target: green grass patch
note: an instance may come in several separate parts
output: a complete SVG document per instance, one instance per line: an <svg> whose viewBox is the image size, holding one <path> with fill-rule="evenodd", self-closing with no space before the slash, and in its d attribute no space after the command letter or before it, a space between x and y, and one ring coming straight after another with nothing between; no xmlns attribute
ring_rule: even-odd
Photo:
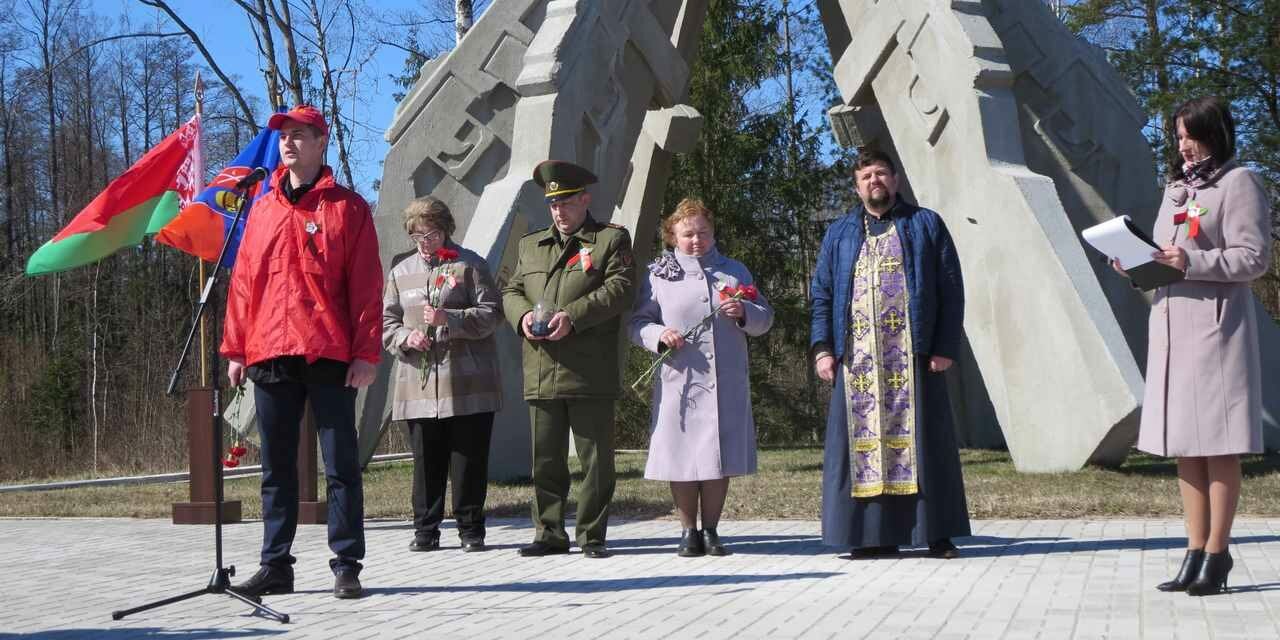
<svg viewBox="0 0 1280 640"><path fill-rule="evenodd" d="M1087 468L1073 473L1029 474L1016 472L1007 451L965 450L961 452L970 514L979 519L1114 517L1181 517L1175 461L1135 453L1118 469ZM733 480L723 517L729 520L816 519L820 517L822 450L818 448L761 449L758 474ZM102 487L0 494L0 517L111 517L170 518L173 503L188 500L187 483ZM618 482L611 514L618 519L652 519L675 518L667 483L643 480L645 453L620 453L617 457ZM410 519L411 462L372 466L365 476L366 517L373 518ZM1280 456L1246 456L1243 461L1245 481L1240 507L1241 515L1280 517ZM491 517L529 517L532 490L528 481L489 483L487 506ZM245 519L260 518L261 506L256 475L226 481L226 498L241 501ZM582 477L574 474L575 487Z"/></svg>

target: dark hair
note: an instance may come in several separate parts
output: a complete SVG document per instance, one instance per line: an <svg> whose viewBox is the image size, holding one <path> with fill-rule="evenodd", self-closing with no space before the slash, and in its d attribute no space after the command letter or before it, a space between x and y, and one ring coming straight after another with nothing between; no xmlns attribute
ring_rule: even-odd
<svg viewBox="0 0 1280 640"><path fill-rule="evenodd" d="M1173 115L1174 149L1176 155L1177 143L1176 131L1179 120L1185 129L1188 137L1206 146L1216 166L1220 166L1235 156L1236 146L1235 126L1228 102L1216 96L1190 99L1178 107ZM1173 177L1180 180L1184 177L1181 162L1175 154L1175 161L1171 163Z"/></svg>
<svg viewBox="0 0 1280 640"><path fill-rule="evenodd" d="M877 149L865 149L860 151L854 163L852 172L855 174L860 170L867 168L876 164L882 164L886 166L892 174L896 175L897 171L896 165L889 155Z"/></svg>

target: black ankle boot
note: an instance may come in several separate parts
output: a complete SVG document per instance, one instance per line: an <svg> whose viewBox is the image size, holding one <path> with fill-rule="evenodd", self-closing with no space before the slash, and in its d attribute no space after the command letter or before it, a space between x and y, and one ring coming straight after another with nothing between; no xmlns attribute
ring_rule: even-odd
<svg viewBox="0 0 1280 640"><path fill-rule="evenodd" d="M1205 554L1203 549L1191 549L1187 550L1179 570L1173 579L1156 586L1159 591L1170 592L1185 591L1199 573L1204 560Z"/></svg>
<svg viewBox="0 0 1280 640"><path fill-rule="evenodd" d="M682 530L682 536L678 550L678 557L699 557L705 555L705 549L701 530L691 528Z"/></svg>
<svg viewBox="0 0 1280 640"><path fill-rule="evenodd" d="M706 554L712 556L726 556L732 553L724 546L719 537L716 529L708 527L703 529L703 542Z"/></svg>
<svg viewBox="0 0 1280 640"><path fill-rule="evenodd" d="M1220 553L1206 553L1201 569L1195 579L1187 586L1186 591L1188 595L1195 596L1214 595L1227 591L1227 577L1234 564L1229 551L1225 549Z"/></svg>

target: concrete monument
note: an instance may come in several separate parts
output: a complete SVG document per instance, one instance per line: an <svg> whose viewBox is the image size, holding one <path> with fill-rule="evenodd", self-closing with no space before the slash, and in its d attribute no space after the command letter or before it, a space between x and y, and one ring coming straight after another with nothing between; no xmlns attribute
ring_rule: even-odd
<svg viewBox="0 0 1280 640"><path fill-rule="evenodd" d="M1146 119L1122 80L1097 49L1072 35L1043 3L1008 0L958 1L831 0L820 3L844 104L830 112L843 144L879 146L899 158L911 190L923 204L940 208L961 250L969 302L966 325L973 361L962 362L951 382L960 423L989 424L992 411L1019 469L1030 471L1074 470L1087 462L1115 463L1123 459L1134 439L1141 398L1149 301L1082 248L1078 231L1119 214L1129 214L1139 225L1150 229L1160 200L1150 149L1140 132ZM1275 344L1276 324L1265 318L1262 342ZM1268 406L1268 428L1273 431L1278 407Z"/></svg>
<svg viewBox="0 0 1280 640"><path fill-rule="evenodd" d="M966 273L966 354L948 380L965 442L1008 445L1019 470L1070 471L1090 462L1115 463L1123 459L1135 437L1142 393L1148 301L1082 247L1078 230L1118 214L1129 214L1140 226L1151 226L1160 197L1150 150L1140 132L1146 119L1122 81L1098 50L1070 34L1042 3L1016 0L818 0L843 104L831 109L833 129L846 146L878 146L900 160L904 196L941 210L960 249ZM647 260L673 155L692 148L702 121L695 108L684 104L707 0L509 0L492 6L452 54L426 64L391 126L377 221L386 267L411 250L400 226L400 212L410 199L431 193L449 203L458 220L458 240L487 258L500 282L511 276L518 238L549 223L546 206L529 176L535 163L547 158L569 160L593 170L602 180L593 188L594 216L627 226L636 239L637 259ZM498 415L491 471L496 478L527 474L530 456L526 409L520 395L517 368L504 379L505 409ZM368 456L388 422L386 368L362 398L361 447ZM1280 329L1268 317L1262 325L1265 385L1280 386ZM1279 443L1280 393L1265 402L1269 447ZM504 362L520 362L518 338L505 325L498 336Z"/></svg>
<svg viewBox="0 0 1280 640"><path fill-rule="evenodd" d="M399 223L399 214L410 199L429 194L445 200L455 212L460 243L486 257L500 283L514 270L518 238L551 222L541 192L531 181L532 167L545 158L568 160L590 169L601 179L591 190L596 219L624 223L645 248L655 229L672 153L686 149L696 138L701 121L695 109L682 104L705 10L705 0L665 1L619 0L516 0L491 6L450 56L425 66L417 84L399 108L387 135L392 147L385 164L377 217L385 267L410 248ZM527 475L530 462L527 408L520 394L519 340L506 325L499 332L500 358L514 366L504 371L504 410L497 415L490 468L492 477ZM379 380L365 396L361 421L362 451L369 455L389 417L387 386L390 366L385 364Z"/></svg>

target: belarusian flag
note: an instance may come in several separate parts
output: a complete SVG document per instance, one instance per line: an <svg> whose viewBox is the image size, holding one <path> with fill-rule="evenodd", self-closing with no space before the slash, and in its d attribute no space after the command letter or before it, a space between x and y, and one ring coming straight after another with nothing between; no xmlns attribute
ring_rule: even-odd
<svg viewBox="0 0 1280 640"><path fill-rule="evenodd" d="M201 132L198 114L163 140L111 183L61 231L32 254L27 263L26 274L37 275L62 271L94 262L122 248L139 244L145 236L157 233L201 190L204 171L200 142Z"/></svg>

